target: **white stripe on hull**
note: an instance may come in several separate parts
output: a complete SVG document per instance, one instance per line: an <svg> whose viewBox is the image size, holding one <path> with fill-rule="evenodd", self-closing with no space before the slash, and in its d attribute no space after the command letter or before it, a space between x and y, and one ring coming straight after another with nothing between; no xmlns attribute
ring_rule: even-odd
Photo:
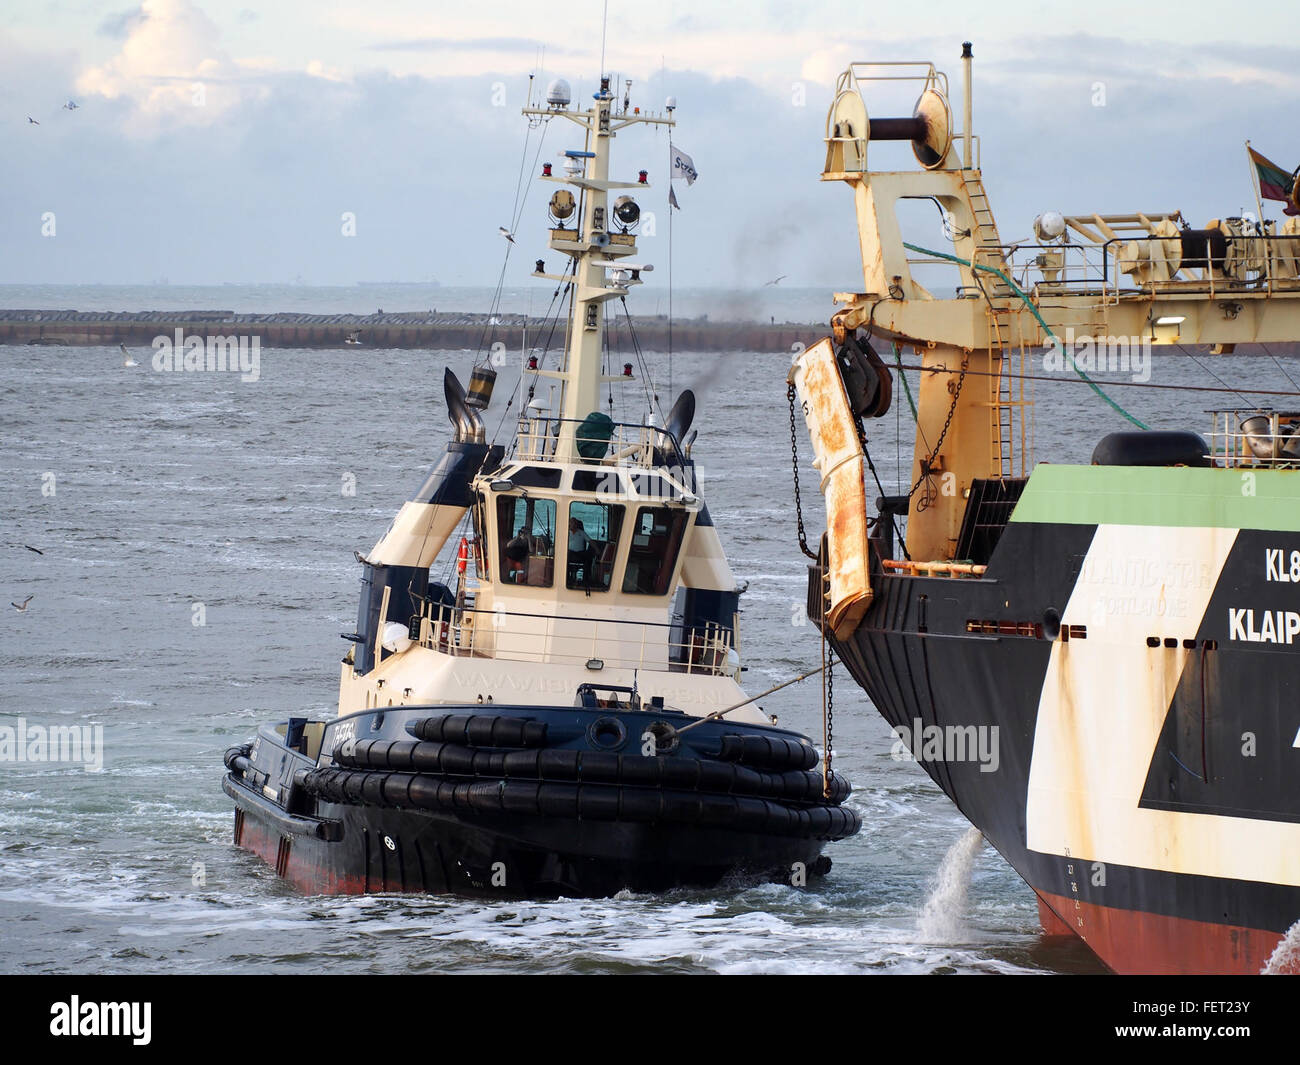
<svg viewBox="0 0 1300 1065"><path fill-rule="evenodd" d="M1166 528L1100 525L1064 613L1063 624L1088 625L1087 638L1055 642L1039 705L1027 799L1027 847L1038 852L1154 870L1300 886L1300 824L1138 807L1158 739L1186 663L1198 651L1182 647L1182 640L1194 640L1237 533L1235 529ZM1178 639L1178 648L1149 648L1145 641L1152 636Z"/></svg>

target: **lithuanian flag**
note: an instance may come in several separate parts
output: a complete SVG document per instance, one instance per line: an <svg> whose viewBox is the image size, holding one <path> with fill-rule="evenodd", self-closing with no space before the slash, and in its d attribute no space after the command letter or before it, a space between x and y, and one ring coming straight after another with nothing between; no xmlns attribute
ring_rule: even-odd
<svg viewBox="0 0 1300 1065"><path fill-rule="evenodd" d="M1249 155L1256 171L1261 198L1285 202L1284 214L1289 215L1300 215L1300 206L1295 199L1296 185L1296 177L1292 174L1268 160L1252 148L1248 148Z"/></svg>

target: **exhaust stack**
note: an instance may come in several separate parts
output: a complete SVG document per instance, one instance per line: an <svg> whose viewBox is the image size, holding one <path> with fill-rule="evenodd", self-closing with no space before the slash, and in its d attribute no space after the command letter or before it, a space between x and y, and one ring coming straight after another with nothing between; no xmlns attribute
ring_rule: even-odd
<svg viewBox="0 0 1300 1065"><path fill-rule="evenodd" d="M967 170L972 169L973 150L972 119L973 108L972 93L972 69L973 55L971 42L963 42L962 60L964 77L963 154L963 168Z"/></svg>

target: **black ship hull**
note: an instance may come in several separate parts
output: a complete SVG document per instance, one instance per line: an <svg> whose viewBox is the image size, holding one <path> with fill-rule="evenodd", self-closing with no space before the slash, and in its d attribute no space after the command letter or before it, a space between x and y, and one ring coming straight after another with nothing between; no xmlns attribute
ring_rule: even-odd
<svg viewBox="0 0 1300 1065"><path fill-rule="evenodd" d="M833 777L833 797L824 799L820 774L809 770L813 749L799 736L781 730L710 722L679 734L686 722L643 713L549 707L470 707L412 707L366 712L331 721L264 727L256 744L228 751L224 789L236 804L234 843L260 856L297 889L310 894L390 892L451 893L499 898L593 897L714 885L728 876L752 876L802 884L830 868L822 846L859 830L858 816L841 805L848 783ZM647 734L661 749L641 754Z"/></svg>
<svg viewBox="0 0 1300 1065"><path fill-rule="evenodd" d="M1292 558L1300 562L1300 533L1287 529L1250 530L1156 503L1149 524L1120 525L1106 502L1106 478L1196 475L1203 508L1214 491L1239 491L1236 471L1110 470L1094 467L1087 476L1098 505L1061 506L1057 522L1041 491L1005 526L980 579L925 576L873 566L871 604L850 637L832 640L842 660L895 732L895 757L914 758L1036 892L1046 932L1079 935L1110 968L1122 972L1260 972L1300 914L1300 734L1300 585L1291 579ZM812 567L809 610L816 617L823 577Z"/></svg>

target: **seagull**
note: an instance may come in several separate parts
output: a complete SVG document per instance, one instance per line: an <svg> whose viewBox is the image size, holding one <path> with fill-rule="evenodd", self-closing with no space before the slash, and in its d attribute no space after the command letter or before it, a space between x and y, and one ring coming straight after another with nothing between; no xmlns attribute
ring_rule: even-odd
<svg viewBox="0 0 1300 1065"><path fill-rule="evenodd" d="M19 613L24 613L28 610L28 605L34 597L33 595L29 595L21 604L12 601L11 604Z"/></svg>
<svg viewBox="0 0 1300 1065"><path fill-rule="evenodd" d="M27 120L30 124L39 125L40 123L29 115L27 116Z"/></svg>
<svg viewBox="0 0 1300 1065"><path fill-rule="evenodd" d="M511 243L515 242L513 234L504 226L499 226L499 233Z"/></svg>
<svg viewBox="0 0 1300 1065"><path fill-rule="evenodd" d="M43 551L34 547L25 544L24 547L28 550L38 554L38 555L42 555L45 553Z"/></svg>
<svg viewBox="0 0 1300 1065"><path fill-rule="evenodd" d="M764 287L775 285L788 276L789 275L780 275L780 276L772 280L765 283Z"/></svg>
<svg viewBox="0 0 1300 1065"><path fill-rule="evenodd" d="M124 357L123 367L135 367L139 365L132 357L130 352L126 347L124 343L119 343L119 347Z"/></svg>
<svg viewBox="0 0 1300 1065"><path fill-rule="evenodd" d="M63 105L63 109L71 111L78 109L79 105L73 100L69 100L68 102Z"/></svg>

